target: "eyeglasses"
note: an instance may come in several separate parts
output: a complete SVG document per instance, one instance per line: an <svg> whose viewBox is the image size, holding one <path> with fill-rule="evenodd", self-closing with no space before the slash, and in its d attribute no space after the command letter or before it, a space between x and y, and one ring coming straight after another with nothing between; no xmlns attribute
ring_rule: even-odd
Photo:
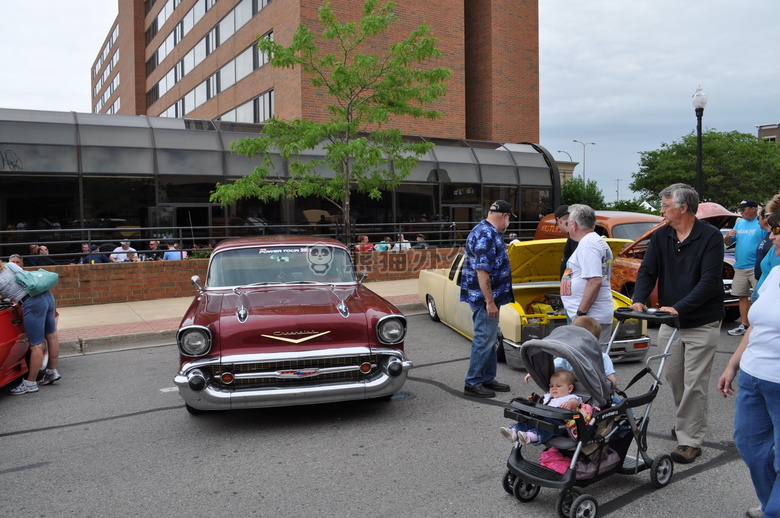
<svg viewBox="0 0 780 518"><path fill-rule="evenodd" d="M780 226L774 226L770 228L773 235L780 235Z"/></svg>

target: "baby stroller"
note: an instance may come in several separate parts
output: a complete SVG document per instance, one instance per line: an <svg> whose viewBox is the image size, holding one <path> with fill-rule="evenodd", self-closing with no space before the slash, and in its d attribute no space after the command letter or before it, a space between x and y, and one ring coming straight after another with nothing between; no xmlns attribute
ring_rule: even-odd
<svg viewBox="0 0 780 518"><path fill-rule="evenodd" d="M558 457L558 470L523 458L521 443L515 442L507 462L507 470L502 481L503 489L522 502L529 502L539 494L541 486L561 490L556 502L556 510L561 518L597 517L598 505L594 497L574 488L585 487L616 473L632 475L650 468L650 480L657 489L670 483L673 472L673 461L667 453L653 458L648 455L646 436L651 406L658 392L665 361L679 326L677 316L653 309L640 313L621 307L614 313L618 322L615 331L628 319L640 319L667 324L675 328L662 354L647 357L645 366L623 390L617 393L623 398L618 404L611 401L611 384L604 375L601 351L581 339L582 335L570 332L584 330L568 326L559 328L542 340L530 340L521 347L520 355L537 386L546 387L554 369L554 357L564 358L572 365L575 378L575 392L593 407L591 419L587 419L585 413L546 406L534 400L513 399L504 411L505 417L530 424L534 427L556 433L544 446ZM632 397L625 395L631 387L648 373L654 380L648 392ZM628 456L632 443L636 445L637 455ZM659 361L656 373L650 369L653 361ZM614 331L607 350L611 348L615 335Z"/></svg>

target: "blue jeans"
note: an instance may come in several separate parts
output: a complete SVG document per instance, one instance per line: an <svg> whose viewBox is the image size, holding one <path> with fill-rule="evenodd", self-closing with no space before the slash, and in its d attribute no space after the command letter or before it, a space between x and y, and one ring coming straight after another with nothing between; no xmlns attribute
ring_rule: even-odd
<svg viewBox="0 0 780 518"><path fill-rule="evenodd" d="M561 434L556 434L545 430L537 429L527 422L519 422L508 427L516 431L531 432L535 433L539 438L539 440L533 444L538 446L548 441L552 438ZM546 421L555 424L560 424L548 419L543 419Z"/></svg>
<svg viewBox="0 0 780 518"><path fill-rule="evenodd" d="M497 355L494 347L497 340L499 318L489 318L486 307L482 306L471 315L474 325L474 334L470 359L470 363L465 382L465 386L476 386L495 381L497 369Z"/></svg>
<svg viewBox="0 0 780 518"><path fill-rule="evenodd" d="M749 470L755 490L764 512L765 517L780 517L780 485L778 475L780 471L780 456L776 455L775 445L780 444L780 384L762 380L740 370L737 380L739 389L736 400L734 424L734 439L740 453Z"/></svg>
<svg viewBox="0 0 780 518"><path fill-rule="evenodd" d="M49 290L34 297L30 297L22 303L22 307L24 328L31 346L42 344L45 340L45 336L55 332L56 330L55 305L55 300Z"/></svg>

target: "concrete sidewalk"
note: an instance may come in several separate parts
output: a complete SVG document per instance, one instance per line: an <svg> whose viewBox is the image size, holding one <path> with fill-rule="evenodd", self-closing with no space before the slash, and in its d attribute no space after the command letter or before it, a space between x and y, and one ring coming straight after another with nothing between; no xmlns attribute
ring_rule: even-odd
<svg viewBox="0 0 780 518"><path fill-rule="evenodd" d="M58 328L61 345L61 356L65 356L133 347L161 345L175 342L176 331L183 316L196 293L193 287L193 296L187 297L99 305L59 308ZM404 313L415 313L426 310L418 299L417 278L404 280L379 282L366 282L365 286L388 300Z"/></svg>

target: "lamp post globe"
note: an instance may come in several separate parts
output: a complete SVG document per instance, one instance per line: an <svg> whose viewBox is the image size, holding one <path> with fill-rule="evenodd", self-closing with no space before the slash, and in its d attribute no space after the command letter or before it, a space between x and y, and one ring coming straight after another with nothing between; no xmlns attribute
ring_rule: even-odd
<svg viewBox="0 0 780 518"><path fill-rule="evenodd" d="M696 188L700 202L704 201L703 194L703 182L702 159L702 116L708 100L707 94L703 92L701 85L699 85L692 97L692 103L695 109L695 113L697 118L697 158L696 181Z"/></svg>

